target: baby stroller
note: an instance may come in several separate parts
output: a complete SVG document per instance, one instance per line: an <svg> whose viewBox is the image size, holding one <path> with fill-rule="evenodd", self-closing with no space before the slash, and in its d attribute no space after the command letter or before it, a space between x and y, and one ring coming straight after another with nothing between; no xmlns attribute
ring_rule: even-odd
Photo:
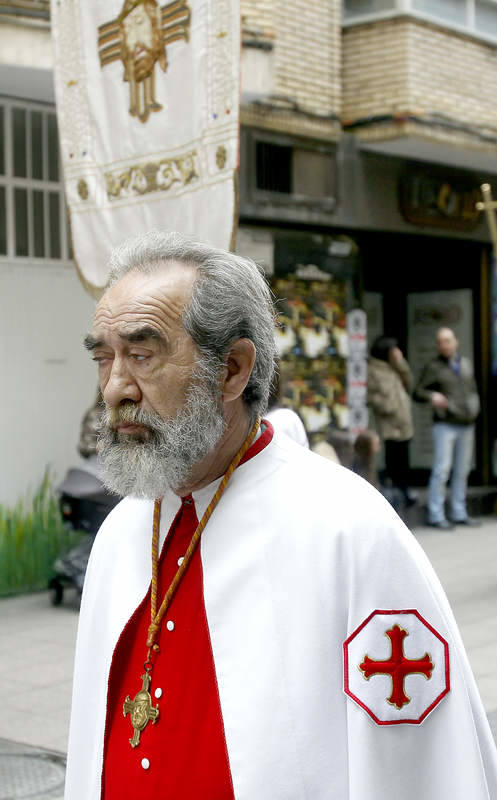
<svg viewBox="0 0 497 800"><path fill-rule="evenodd" d="M49 582L49 591L52 604L57 605L62 603L65 587L74 586L80 597L82 591L87 564L95 537L101 524L112 508L116 505L120 498L109 494L100 479L93 473L80 468L70 468L58 489L60 496L60 506L66 526L74 530L83 531L87 534L78 545L65 554L58 557L54 563L54 576Z"/></svg>

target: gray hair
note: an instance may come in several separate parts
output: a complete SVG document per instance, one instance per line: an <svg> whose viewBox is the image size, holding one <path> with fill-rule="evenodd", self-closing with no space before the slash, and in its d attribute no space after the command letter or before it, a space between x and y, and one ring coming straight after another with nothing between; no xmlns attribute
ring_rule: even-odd
<svg viewBox="0 0 497 800"><path fill-rule="evenodd" d="M275 344L274 337L275 315L271 292L259 267L251 260L193 240L180 234L154 231L127 240L111 253L109 285L113 285L128 272L135 270L150 274L161 268L168 262L180 262L197 268L198 274L193 287L190 301L183 312L182 319L184 327L197 346L206 363L210 364L216 380L233 343L242 337L252 341L256 350L256 359L250 378L243 394L252 421L266 411L270 386L275 368Z"/></svg>

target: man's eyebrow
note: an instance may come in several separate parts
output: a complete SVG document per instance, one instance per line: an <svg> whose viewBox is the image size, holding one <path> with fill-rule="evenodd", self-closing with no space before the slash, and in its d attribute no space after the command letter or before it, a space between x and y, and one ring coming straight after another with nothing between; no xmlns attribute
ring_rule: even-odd
<svg viewBox="0 0 497 800"><path fill-rule="evenodd" d="M102 345L102 341L96 338L91 334L87 334L83 341L84 347L90 352Z"/></svg>
<svg viewBox="0 0 497 800"><path fill-rule="evenodd" d="M167 346L167 338L159 331L151 326L143 326L126 332L124 332L119 334L120 338L131 343L141 342L154 339ZM104 345L104 341L100 338L96 338L93 334L87 334L83 341L84 347L90 352Z"/></svg>
<svg viewBox="0 0 497 800"><path fill-rule="evenodd" d="M167 344L166 338L162 333L152 326L143 326L133 330L119 334L120 338L131 343L142 342L153 338L163 344Z"/></svg>

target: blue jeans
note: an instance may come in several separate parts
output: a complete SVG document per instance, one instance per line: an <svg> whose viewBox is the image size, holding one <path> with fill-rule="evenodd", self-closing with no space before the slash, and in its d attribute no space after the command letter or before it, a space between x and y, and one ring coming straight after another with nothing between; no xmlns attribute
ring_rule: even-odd
<svg viewBox="0 0 497 800"><path fill-rule="evenodd" d="M467 479L471 466L474 441L474 425L458 425L441 422L433 423L434 460L429 483L428 500L428 521L432 523L442 522L445 518L445 488L452 466L452 476L450 485L449 504L449 515L452 520L459 521L467 519L466 500Z"/></svg>

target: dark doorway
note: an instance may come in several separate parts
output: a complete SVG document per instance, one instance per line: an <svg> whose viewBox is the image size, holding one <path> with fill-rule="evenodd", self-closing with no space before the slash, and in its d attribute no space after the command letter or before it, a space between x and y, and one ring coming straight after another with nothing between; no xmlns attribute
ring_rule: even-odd
<svg viewBox="0 0 497 800"><path fill-rule="evenodd" d="M470 241L419 235L415 236L384 233L363 233L355 236L360 248L362 267L363 290L382 296L383 333L397 338L403 351L417 368L413 369L415 381L427 347L426 335L434 342L436 328L445 325L456 329L463 304L467 319L466 324L472 328L464 338L460 336L461 352L473 359L477 381L482 395L483 412L477 424L475 469L470 480L474 483L488 482L489 445L488 438L488 404L487 385L489 365L488 356L489 300L482 276L482 244ZM411 449L411 479L414 484L423 485L427 482L429 471L426 463L420 467L422 459L417 454L418 442ZM425 341L417 343L418 334L424 323ZM418 431L418 437L427 435L427 431ZM415 321L419 322L419 330L414 327Z"/></svg>

